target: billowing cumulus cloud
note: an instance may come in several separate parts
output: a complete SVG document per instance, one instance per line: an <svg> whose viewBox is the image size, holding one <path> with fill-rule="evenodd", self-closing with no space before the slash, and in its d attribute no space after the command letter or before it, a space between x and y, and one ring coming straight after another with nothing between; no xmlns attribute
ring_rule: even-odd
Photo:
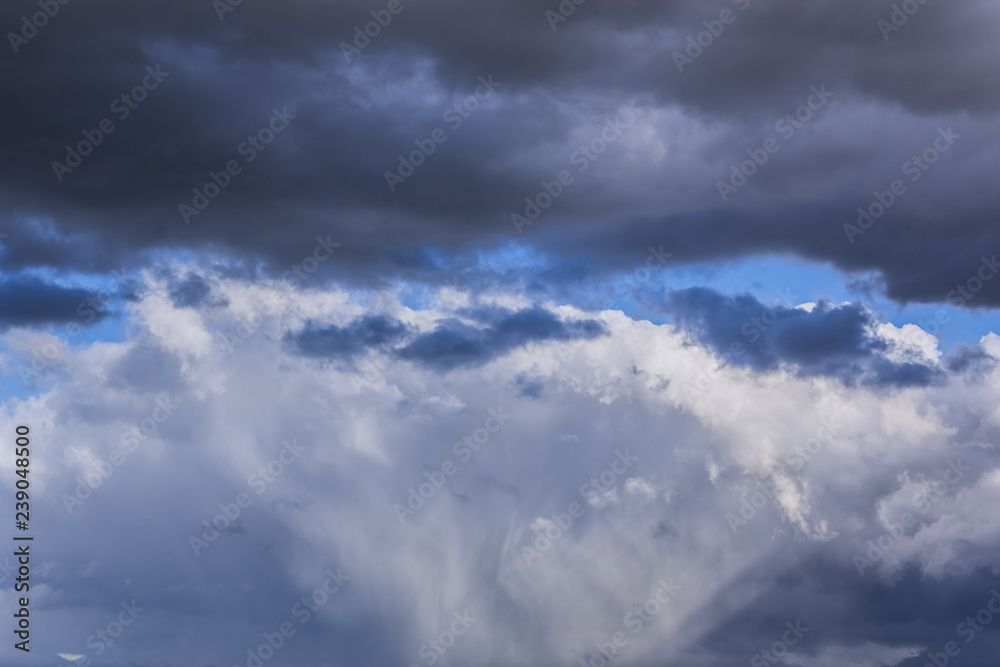
<svg viewBox="0 0 1000 667"><path fill-rule="evenodd" d="M937 383L869 386L814 372L815 355L783 355L780 364L736 364L683 328L627 318L623 313L528 302L516 293L435 291L421 308L406 306L396 291L301 290L284 283L205 274L216 303L177 302L172 281L149 272L128 315L134 323L126 340L74 347L58 362L64 380L32 399L8 399L0 428L29 422L40 445L34 469L42 557L34 622L61 631L36 637L38 655L84 655L95 664L244 664L286 621L292 630L275 657L287 664L423 664L430 654L461 664L581 664L613 650L623 664L733 665L780 655L785 664L896 665L962 638L953 628L989 603L997 563L992 515L999 473L995 455L999 378L994 363L941 368ZM985 664L997 644L988 628L961 649L969 664ZM98 635L124 613L122 604L136 614L112 647ZM808 337L809 320L852 307L818 307L787 316ZM440 362L444 349L458 355L472 340L485 348L474 364ZM966 357L996 361L1000 342L991 334ZM865 349L884 356L892 339L870 328ZM397 354L428 338L440 356ZM456 332L457 347L449 348L440 331ZM743 298L708 299L731 308ZM544 389L527 396L525 381Z"/></svg>

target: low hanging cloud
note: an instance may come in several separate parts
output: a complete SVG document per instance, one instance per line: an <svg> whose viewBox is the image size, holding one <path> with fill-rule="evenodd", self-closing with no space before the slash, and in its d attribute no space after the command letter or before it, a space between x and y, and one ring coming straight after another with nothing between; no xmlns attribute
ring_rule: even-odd
<svg viewBox="0 0 1000 667"><path fill-rule="evenodd" d="M295 344L301 353L308 356L335 358L341 357L348 358L372 348L378 348L400 338L406 331L404 326L383 316L366 316L343 327L334 325L324 326L308 323L304 329L293 336Z"/></svg>
<svg viewBox="0 0 1000 667"><path fill-rule="evenodd" d="M28 275L20 275L0 281L0 327L43 325L48 324L62 324L75 321L90 323L97 322L110 315L103 305L105 297L99 293L81 288L66 287Z"/></svg>
<svg viewBox="0 0 1000 667"><path fill-rule="evenodd" d="M750 295L725 296L706 287L670 292L665 301L665 310L703 343L735 363L761 371L774 370L786 365L805 375L824 375L837 377L847 383L859 382L876 386L923 386L943 380L944 375L937 360L924 359L917 349L899 349L899 341L881 337L879 330L879 322L867 308L857 303L834 305L828 301L799 307L788 304L766 305ZM951 364L958 369L966 363L960 359Z"/></svg>
<svg viewBox="0 0 1000 667"><path fill-rule="evenodd" d="M594 319L565 323L548 311L537 307L499 315L484 328L468 326L457 320L452 320L437 327L431 332L418 337L400 351L400 358L416 361L439 370L446 370L460 366L483 364L531 342L562 341L594 338L606 333L602 324Z"/></svg>

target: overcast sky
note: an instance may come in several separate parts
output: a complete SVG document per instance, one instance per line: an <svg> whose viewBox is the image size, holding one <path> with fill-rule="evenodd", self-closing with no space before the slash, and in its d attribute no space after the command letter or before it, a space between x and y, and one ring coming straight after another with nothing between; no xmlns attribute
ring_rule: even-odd
<svg viewBox="0 0 1000 667"><path fill-rule="evenodd" d="M0 435L9 444L19 423L32 428L32 652L0 644L3 665L101 667L572 666L576 665L876 667L993 666L1000 644L1000 340L1000 132L1000 5L989 0L638 1L208 0L165 2L11 0L1 5L0 134ZM15 609L14 558L0 559L0 607ZM14 510L15 456L0 457L0 500Z"/></svg>

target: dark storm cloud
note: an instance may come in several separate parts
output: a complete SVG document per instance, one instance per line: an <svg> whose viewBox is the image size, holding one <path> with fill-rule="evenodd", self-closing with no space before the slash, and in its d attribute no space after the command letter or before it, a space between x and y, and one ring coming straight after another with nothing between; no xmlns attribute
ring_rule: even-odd
<svg viewBox="0 0 1000 667"><path fill-rule="evenodd" d="M596 273L628 267L636 251L663 241L684 261L712 260L753 253L788 252L853 270L883 272L889 294L897 300L940 301L977 274L981 255L1000 248L995 206L996 132L998 59L992 58L999 11L987 0L925 4L885 40L876 23L893 12L884 3L674 2L586 3L552 31L544 12L558 5L525 1L466 4L454 1L409 3L347 64L341 49L384 3L243 3L219 19L211 2L67 4L14 53L9 43L0 79L11 103L0 112L5 154L0 160L0 181L10 239L0 260L7 269L37 266L106 271L146 261L155 248L222 250L282 271L299 262L322 233L353 249L320 270L364 281L390 272L425 280L437 272L433 264L406 262L424 246L452 249L506 242L516 235L509 218L569 164L571 155L627 106L642 112L630 146L622 138L587 169L526 232L525 241L586 260ZM832 99L727 202L720 201L716 184L775 132L775 122L805 104L813 86L827 86ZM960 138L853 244L843 229L901 174L902 164L932 145L938 128L953 126ZM392 193L385 174L440 127L448 138ZM679 73L675 57L726 8L736 18ZM455 128L443 116L491 74L500 86ZM295 118L251 162L239 146L285 110ZM200 202L192 189L217 183L222 190L186 225L177 207ZM86 135L101 139L70 173L52 170ZM32 3L7 3L0 12L0 24L17 33ZM976 307L1000 304L1000 293L992 282L961 305ZM635 154L659 142L665 151L659 158ZM52 224L53 233L39 232L38 220ZM238 174L225 174L228 161L237 161ZM114 131L96 133L106 117Z"/></svg>
<svg viewBox="0 0 1000 667"><path fill-rule="evenodd" d="M485 363L512 350L532 342L555 340L587 339L606 334L604 327L599 322L592 320L564 323L547 310L535 308L508 314L498 319L490 327L479 329L466 325L456 320L449 321L427 334L421 335L401 350L399 354L401 358L420 362L425 365L448 371L459 366ZM532 387L528 391L538 391Z"/></svg>
<svg viewBox="0 0 1000 667"><path fill-rule="evenodd" d="M721 609L739 608L729 617L716 617L715 629L698 642L697 649L712 649L729 656L732 664L747 664L756 657L756 664L770 664L762 654L784 638L795 641L787 650L806 656L819 656L825 646L835 645L862 649L869 642L891 647L919 646L938 654L948 642L956 641L961 644L962 660L977 665L986 665L998 641L997 631L990 628L971 645L964 643L969 634L957 635L954 627L983 607L1000 581L988 572L974 572L967 577L944 581L921 576L918 568L906 568L893 583L859 577L855 570L835 561L818 550L800 555L797 561L780 572L764 567L751 569L716 599L705 606L715 614ZM929 662L924 653L921 659L912 658L899 663L902 667L921 667ZM787 622L807 630L800 636L785 634ZM885 665L895 662L835 662L838 666L850 664ZM735 598L753 596L752 604L737 602ZM831 664L821 660L813 664ZM767 591L759 595L751 591Z"/></svg>
<svg viewBox="0 0 1000 667"><path fill-rule="evenodd" d="M810 312L787 305L766 306L750 294L726 296L705 287L670 292L664 305L678 324L695 334L701 341L732 362L762 371L774 370L787 363L806 375L832 375L852 384L859 379L878 385L907 386L924 386L941 378L941 372L922 363L889 361L884 356L889 344L873 334L871 328L875 323L870 313L859 304L834 305L821 302Z"/></svg>
<svg viewBox="0 0 1000 667"><path fill-rule="evenodd" d="M171 290L170 295L172 301L175 307L195 307L202 303L211 293L211 289L204 279L196 274L192 274L181 283Z"/></svg>
<svg viewBox="0 0 1000 667"><path fill-rule="evenodd" d="M0 280L0 328L15 326L38 325L76 321L84 321L85 316L89 316L87 323L103 320L109 314L101 305L101 294L80 288L70 288L46 282L32 276L19 276Z"/></svg>
<svg viewBox="0 0 1000 667"><path fill-rule="evenodd" d="M405 326L384 316L367 316L354 321L345 327L329 326L321 327L311 323L306 326L304 330L290 337L301 353L307 356L316 357L348 359L369 348L385 346L399 338L407 331Z"/></svg>
<svg viewBox="0 0 1000 667"><path fill-rule="evenodd" d="M874 358L871 364L871 368L874 372L873 382L878 385L887 385L903 387L912 386L926 386L935 382L941 382L944 378L944 374L939 370L917 362L895 362L880 358Z"/></svg>

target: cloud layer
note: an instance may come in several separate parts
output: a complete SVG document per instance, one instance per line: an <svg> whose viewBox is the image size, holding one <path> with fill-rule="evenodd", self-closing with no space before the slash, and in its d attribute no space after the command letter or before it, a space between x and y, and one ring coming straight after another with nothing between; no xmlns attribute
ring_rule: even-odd
<svg viewBox="0 0 1000 667"><path fill-rule="evenodd" d="M594 660L619 631L628 641L615 647L623 664L740 665L775 647L787 664L918 665L910 657L958 640L967 664L987 664L998 642L989 627L968 643L952 629L985 606L998 582L996 502L1000 339L990 334L957 365L926 358L934 337L877 323L839 348L817 344L808 355L776 339L779 358L748 352L751 363L731 364L703 332L627 318L621 313L536 303L517 293L438 290L421 309L404 306L396 291L298 290L287 282L252 281L196 270L197 278L168 280L148 272L129 311L133 333L123 342L75 346L47 371L61 380L27 400L8 399L0 428L29 422L46 449L34 469L45 557L37 588L37 624L61 632L37 637L37 655L76 654L102 664L240 664L286 621L295 629L274 658L288 664L425 664L435 641L465 613L467 628L439 658L473 665L573 665ZM922 354L940 376L935 383L850 383L822 371L826 359L854 355L870 360L895 353ZM806 342L814 329L866 320L854 305L775 310ZM760 304L693 292L677 296L717 319ZM143 610L111 648L95 637L132 601ZM208 288L198 305L174 298L177 283ZM30 358L9 354L2 361L7 369Z"/></svg>
<svg viewBox="0 0 1000 667"><path fill-rule="evenodd" d="M988 0L916 4L917 12L894 17L891 5L821 1L800 7L744 0L707 7L697 2L587 4L553 23L550 7L529 2L402 2L394 15L381 3L294 2L219 9L210 4L181 2L141 8L117 0L92 7L66 5L26 43L14 45L0 76L13 100L0 119L6 151L0 165L7 238L0 261L7 270L44 267L102 272L140 265L165 248L198 252L221 248L263 262L279 275L307 255L312 238L329 236L353 249L348 258L320 270L357 283L397 276L426 279L439 269L431 250L498 246L516 237L602 274L627 267L648 244L665 244L682 263L779 252L831 263L845 271L879 273L893 300L943 303L997 252L995 175L997 94L996 30L1000 14ZM1000 303L993 283L961 300L974 309ZM24 8L9 4L0 11L0 23L23 27ZM511 222L526 213L538 214L528 227Z"/></svg>

